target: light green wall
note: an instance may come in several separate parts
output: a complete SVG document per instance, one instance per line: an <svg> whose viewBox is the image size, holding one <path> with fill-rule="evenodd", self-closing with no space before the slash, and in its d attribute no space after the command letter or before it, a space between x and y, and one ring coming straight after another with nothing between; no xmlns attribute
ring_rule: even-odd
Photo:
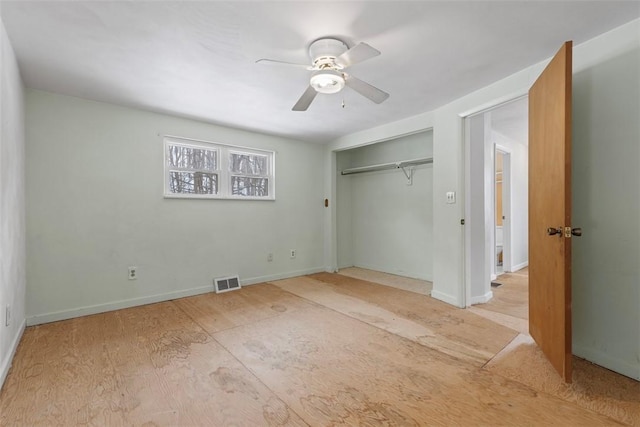
<svg viewBox="0 0 640 427"><path fill-rule="evenodd" d="M573 332L574 354L606 366L616 366L615 370L640 380L640 47L613 57L573 75L573 143L572 152L573 226L582 227L585 235L573 239Z"/></svg>
<svg viewBox="0 0 640 427"><path fill-rule="evenodd" d="M353 195L352 176L341 176L340 171L352 167L352 154L353 150L347 150L336 153L336 217L337 239L337 246L338 268L343 268L355 266L353 249L354 243L352 231L353 219Z"/></svg>
<svg viewBox="0 0 640 427"><path fill-rule="evenodd" d="M0 20L0 389L11 365L12 356L16 349L25 326L25 294L26 290L25 253L24 138L24 100L23 87L16 59L3 25ZM6 310L8 306L11 313L10 325L6 325Z"/></svg>
<svg viewBox="0 0 640 427"><path fill-rule="evenodd" d="M432 165L421 165L414 168L412 185L408 185L404 173L398 169L341 176L340 171L346 168L366 166L432 156L432 131L427 131L337 153L337 191L338 265L342 267L355 266L426 280L432 280L433 262L433 169Z"/></svg>
<svg viewBox="0 0 640 427"><path fill-rule="evenodd" d="M213 278L238 273L245 284L323 270L323 166L321 145L246 132L169 116L37 91L28 90L26 99L27 121L27 278L28 282L27 315L31 324L210 291ZM272 150L276 151L276 201L163 199L163 134ZM127 281L127 266L138 266L138 280ZM297 249L297 258L289 258L289 249ZM267 253L273 253L274 261L267 262Z"/></svg>

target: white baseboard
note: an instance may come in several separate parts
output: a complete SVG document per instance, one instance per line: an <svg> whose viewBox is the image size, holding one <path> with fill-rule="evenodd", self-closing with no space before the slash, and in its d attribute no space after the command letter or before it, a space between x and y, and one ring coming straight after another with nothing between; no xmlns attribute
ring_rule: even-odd
<svg viewBox="0 0 640 427"><path fill-rule="evenodd" d="M338 265L336 269L332 270L331 267L328 267L324 270L327 272L337 272L342 269L354 267L355 267L352 262L344 265Z"/></svg>
<svg viewBox="0 0 640 427"><path fill-rule="evenodd" d="M249 285L283 279L300 276L322 272L326 271L325 267L318 267L316 268L293 271L279 274L263 276L241 280L242 286Z"/></svg>
<svg viewBox="0 0 640 427"><path fill-rule="evenodd" d="M574 355L594 363L598 365L636 380L640 382L640 363L634 364L618 359L612 357L596 349L585 347L574 343L572 346Z"/></svg>
<svg viewBox="0 0 640 427"><path fill-rule="evenodd" d="M511 272L515 272L528 266L528 261L527 261L514 265L511 266Z"/></svg>
<svg viewBox="0 0 640 427"><path fill-rule="evenodd" d="M23 320L18 331L11 344L11 348L2 363L0 367L0 391L1 391L9 371L12 365L12 362L16 352L21 339L25 330L26 324L26 320Z"/></svg>
<svg viewBox="0 0 640 427"><path fill-rule="evenodd" d="M64 320L89 315L160 302L202 294L215 291L212 283L210 286L206 286L170 292L154 295L123 300L54 312L30 316L26 320L27 326L30 326ZM315 273L324 271L324 268L314 268L312 269L293 271L274 275L262 276L241 280L241 285L244 286L292 277Z"/></svg>
<svg viewBox="0 0 640 427"><path fill-rule="evenodd" d="M456 297L440 292L441 291L432 290L431 293L431 297L457 307L463 308L460 303L460 301Z"/></svg>
<svg viewBox="0 0 640 427"><path fill-rule="evenodd" d="M490 279L492 281L496 280L497 279L497 275L495 274L491 274Z"/></svg>
<svg viewBox="0 0 640 427"><path fill-rule="evenodd" d="M391 269L376 265L368 264L358 263L353 265L353 267L376 271L394 275L419 280L427 281L432 282L432 278L431 278L410 272L402 271L392 271Z"/></svg>
<svg viewBox="0 0 640 427"><path fill-rule="evenodd" d="M488 303L486 302L490 301L493 297L493 293L494 292L490 291L485 294L480 296L472 297L471 298L470 303L471 305Z"/></svg>
<svg viewBox="0 0 640 427"><path fill-rule="evenodd" d="M107 303L88 306L31 316L27 318L27 325L30 326L58 321L79 317L143 305L155 303L196 295L213 291L213 285L210 286L200 287L143 297L134 298Z"/></svg>

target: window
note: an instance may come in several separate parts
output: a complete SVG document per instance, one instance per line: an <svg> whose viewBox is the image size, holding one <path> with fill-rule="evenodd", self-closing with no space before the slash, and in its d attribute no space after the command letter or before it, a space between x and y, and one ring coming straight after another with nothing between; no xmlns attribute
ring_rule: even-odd
<svg viewBox="0 0 640 427"><path fill-rule="evenodd" d="M165 161L165 197L194 198L218 198L274 200L274 152L199 141L195 141L173 137L164 137Z"/></svg>
<svg viewBox="0 0 640 427"><path fill-rule="evenodd" d="M173 194L207 194L214 195L218 194L218 179L219 175L218 166L219 153L217 149L210 149L184 145L180 144L167 144L167 164L169 169L168 174L168 180L169 192Z"/></svg>
<svg viewBox="0 0 640 427"><path fill-rule="evenodd" d="M232 151L230 155L231 195L235 196L269 197L269 159L267 155L252 154Z"/></svg>

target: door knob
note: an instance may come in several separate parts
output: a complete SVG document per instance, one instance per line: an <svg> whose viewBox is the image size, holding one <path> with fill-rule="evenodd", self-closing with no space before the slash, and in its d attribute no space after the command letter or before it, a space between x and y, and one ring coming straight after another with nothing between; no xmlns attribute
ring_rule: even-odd
<svg viewBox="0 0 640 427"><path fill-rule="evenodd" d="M582 229L580 228L572 228L571 230L571 234L575 236L582 236Z"/></svg>
<svg viewBox="0 0 640 427"><path fill-rule="evenodd" d="M563 231L563 228L561 227L556 228L550 227L547 229L547 233L549 236L558 235L562 235Z"/></svg>

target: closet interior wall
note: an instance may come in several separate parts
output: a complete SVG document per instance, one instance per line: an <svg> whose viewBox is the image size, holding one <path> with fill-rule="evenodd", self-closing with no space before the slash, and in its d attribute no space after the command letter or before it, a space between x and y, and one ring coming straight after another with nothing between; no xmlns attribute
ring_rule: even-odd
<svg viewBox="0 0 640 427"><path fill-rule="evenodd" d="M345 169L431 157L433 153L433 134L431 130L338 152L336 160L337 170L337 208L338 268L359 267L414 278L431 281L433 273L433 164L413 165L411 185L401 168L342 176L341 171Z"/></svg>

